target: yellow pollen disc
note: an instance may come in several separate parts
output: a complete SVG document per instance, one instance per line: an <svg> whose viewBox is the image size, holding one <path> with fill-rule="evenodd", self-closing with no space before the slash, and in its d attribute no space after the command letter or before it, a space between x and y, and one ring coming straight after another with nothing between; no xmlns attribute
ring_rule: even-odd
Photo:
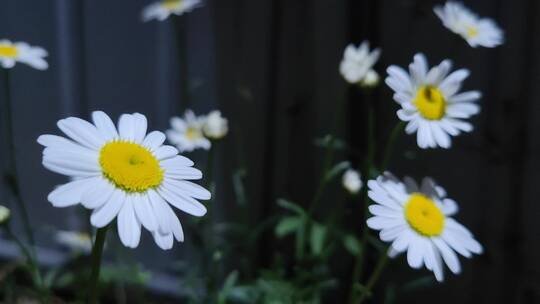
<svg viewBox="0 0 540 304"><path fill-rule="evenodd" d="M423 194L419 193L413 193L405 205L404 211L407 222L417 233L427 237L437 236L442 233L444 226L445 216L436 204L429 198Z"/></svg>
<svg viewBox="0 0 540 304"><path fill-rule="evenodd" d="M200 130L196 128L190 127L188 127L185 133L185 135L189 140L193 140L201 137L202 135Z"/></svg>
<svg viewBox="0 0 540 304"><path fill-rule="evenodd" d="M467 35L469 38L473 38L477 36L478 36L479 32L477 27L471 26L466 26L466 31Z"/></svg>
<svg viewBox="0 0 540 304"><path fill-rule="evenodd" d="M163 171L158 161L155 157L147 148L135 143L124 141L112 141L103 146L100 152L99 162L104 176L118 187L128 192L144 192L150 188L154 188L160 185L163 179Z"/></svg>
<svg viewBox="0 0 540 304"><path fill-rule="evenodd" d="M182 0L164 0L161 2L161 6L166 9L169 10L177 9L181 4L182 2Z"/></svg>
<svg viewBox="0 0 540 304"><path fill-rule="evenodd" d="M429 120L439 120L443 118L445 114L446 108L446 101L441 91L436 87L427 85L419 88L413 102L422 116Z"/></svg>
<svg viewBox="0 0 540 304"><path fill-rule="evenodd" d="M13 58L17 57L18 53L18 51L16 47L11 46L3 44L4 45L0 45L0 57L6 57Z"/></svg>

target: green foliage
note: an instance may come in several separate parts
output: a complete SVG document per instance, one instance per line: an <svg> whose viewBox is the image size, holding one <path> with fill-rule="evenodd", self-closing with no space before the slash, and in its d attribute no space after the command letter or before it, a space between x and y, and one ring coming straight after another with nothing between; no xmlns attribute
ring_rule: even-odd
<svg viewBox="0 0 540 304"><path fill-rule="evenodd" d="M358 256L361 252L362 251L362 247L361 243L358 239L357 237L352 234L348 234L343 237L343 244L345 248L350 254L354 256Z"/></svg>

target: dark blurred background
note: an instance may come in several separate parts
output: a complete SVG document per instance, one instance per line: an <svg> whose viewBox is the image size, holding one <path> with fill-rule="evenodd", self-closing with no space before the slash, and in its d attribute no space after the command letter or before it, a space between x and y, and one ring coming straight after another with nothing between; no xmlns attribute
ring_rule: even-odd
<svg viewBox="0 0 540 304"><path fill-rule="evenodd" d="M233 217L235 206L230 173L239 168L245 168L251 222L255 223L277 211L276 198L287 197L306 204L316 188L323 151L313 145L314 139L335 131L333 117L336 108L345 102L347 120L336 132L351 143L360 153L340 156L357 164L362 160L366 139L366 98L341 78L337 68L345 46L365 39L382 48L382 57L375 68L384 79L387 65L407 66L416 52L425 52L432 66L445 58L453 59L455 68L465 67L472 71L464 87L483 91L482 113L473 118L475 131L455 138L452 150L418 150L413 136L402 135L391 169L396 175L434 176L461 206L457 219L470 229L485 247L485 254L471 260L461 259L464 269L460 276L447 275L447 282L398 300L402 303L540 303L540 230L539 225L540 125L540 3L536 0L478 0L465 2L475 13L495 19L505 32L506 44L494 49L470 48L464 40L447 31L432 11L433 6L444 1L412 0L238 0L204 1L204 6L180 17L144 23L140 20L141 9L152 1L142 0L0 0L0 37L44 47L49 51L49 71L40 72L19 64L12 70L10 82L15 127L16 157L25 198L30 204L30 217L38 229L38 244L45 250L44 259L57 257L50 231L57 229L83 229L86 223L81 221L75 208L55 209L45 199L52 187L66 179L41 167L41 149L35 140L42 133L60 133L55 127L56 120L72 115L88 119L90 111L100 109L115 117L125 112L140 112L146 114L152 129L166 130L170 117L190 108L201 114L219 108L230 121L231 133L219 148L216 205L221 218ZM177 244L172 252L160 251L145 232L140 246L133 254L148 267L166 273L173 259L192 260L198 255L190 250L188 229L185 244ZM383 145L397 119L391 90L383 84L370 94L376 105L376 135L378 144ZM258 253L251 258L265 268L272 260L269 252L279 245L269 233L260 241ZM7 166L7 148L0 144L0 165ZM3 241L0 252L4 257L14 253L9 243ZM400 267L403 278L417 276L419 272ZM337 195L331 192L323 198L330 209ZM352 260L338 261L345 277ZM0 187L1 201L10 199ZM363 216L353 214L350 221L360 221ZM193 158L205 159L194 152Z"/></svg>

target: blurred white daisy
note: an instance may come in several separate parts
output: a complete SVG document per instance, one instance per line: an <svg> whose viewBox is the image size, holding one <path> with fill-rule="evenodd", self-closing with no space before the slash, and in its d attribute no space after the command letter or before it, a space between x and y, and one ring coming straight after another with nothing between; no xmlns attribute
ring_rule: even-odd
<svg viewBox="0 0 540 304"><path fill-rule="evenodd" d="M207 150L211 148L211 142L204 136L203 128L206 122L206 116L197 116L190 110L186 110L183 118L175 117L171 118L170 123L172 128L166 131L168 140L178 148L182 152L190 152L196 149L201 148Z"/></svg>
<svg viewBox="0 0 540 304"><path fill-rule="evenodd" d="M444 189L436 184L431 178L424 178L420 188L413 179L406 177L403 183L387 172L375 180L368 181L369 190L368 195L376 204L369 205L369 210L374 216L367 220L367 224L371 229L380 230L380 240L391 243L388 254L393 257L402 252L407 252L407 260L410 267L417 269L425 265L427 269L433 272L438 281L443 281L443 261L454 274L460 273L461 267L456 252L463 256L468 258L475 254L481 254L483 250L482 246L475 240L471 232L452 218L450 217L458 212L458 207L455 201L447 197Z"/></svg>
<svg viewBox="0 0 540 304"><path fill-rule="evenodd" d="M58 243L76 252L81 252L87 254L91 252L92 246L92 240L91 236L87 233L83 232L69 231L56 231L55 238Z"/></svg>
<svg viewBox="0 0 540 304"><path fill-rule="evenodd" d="M202 5L202 2L199 0L161 0L153 3L144 8L142 14L142 18L144 22L154 19L162 21L168 18L171 14L178 15L178 16L192 11L194 9Z"/></svg>
<svg viewBox="0 0 540 304"><path fill-rule="evenodd" d="M378 80L378 75L372 68L380 56L381 52L379 48L370 51L368 41L364 41L357 47L350 43L346 48L339 68L340 72L347 82L354 84L358 84L368 86L374 84L374 80Z"/></svg>
<svg viewBox="0 0 540 304"><path fill-rule="evenodd" d="M353 169L349 169L343 174L342 181L343 187L352 194L355 194L359 192L363 184L361 178L360 173L357 171Z"/></svg>
<svg viewBox="0 0 540 304"><path fill-rule="evenodd" d="M44 58L48 55L46 50L40 47L31 46L24 42L19 42L13 43L10 41L3 38L0 42L0 63L3 68L12 68L15 64L17 62L25 63L33 68L40 70L46 70L48 67L48 63Z"/></svg>
<svg viewBox="0 0 540 304"><path fill-rule="evenodd" d="M7 207L0 205L0 225L5 223L10 219L11 211Z"/></svg>
<svg viewBox="0 0 540 304"><path fill-rule="evenodd" d="M397 116L403 121L408 122L405 130L408 135L417 132L417 143L420 148L437 147L448 148L452 145L450 136L456 136L462 132L469 132L473 130L472 124L463 121L480 112L480 107L475 103L481 96L480 91L470 91L459 93L463 80L469 76L469 71L465 69L460 69L449 74L452 65L450 60L444 60L438 65L428 70L427 60L423 54L415 54L413 63L409 64L409 73L397 66L390 66L387 70L388 76L385 81L388 86L395 91L393 99L403 107L397 111Z"/></svg>
<svg viewBox="0 0 540 304"><path fill-rule="evenodd" d="M147 134L147 118L141 114L124 114L119 118L118 129L107 114L100 111L92 112L93 124L79 118L71 117L59 121L57 125L69 138L52 135L41 135L37 142L46 147L43 152L43 165L49 170L71 177L71 181L57 188L49 194L48 199L55 207L66 207L80 203L85 207L93 210L90 220L92 225L98 228L105 227L117 217L118 234L123 244L131 248L137 247L140 241L141 225L152 233L157 244L163 249L170 249L173 245L173 235L180 243L184 238L181 225L170 205L194 216L203 216L207 210L197 199L206 200L210 199L210 192L189 180L202 179L202 173L193 167L193 162L187 158L179 155L176 148L163 144L165 136L162 132L154 131Z"/></svg>
<svg viewBox="0 0 540 304"><path fill-rule="evenodd" d="M209 113L206 117L205 122L203 126L203 131L205 136L211 139L220 139L224 137L228 132L228 123L227 119L222 117L220 111L215 110Z"/></svg>
<svg viewBox="0 0 540 304"><path fill-rule="evenodd" d="M444 26L465 39L471 47L481 46L491 48L498 46L504 42L504 36L502 31L492 19L488 18L481 18L467 8L462 3L451 1L447 1L444 6L438 5L434 7L434 12L441 20Z"/></svg>

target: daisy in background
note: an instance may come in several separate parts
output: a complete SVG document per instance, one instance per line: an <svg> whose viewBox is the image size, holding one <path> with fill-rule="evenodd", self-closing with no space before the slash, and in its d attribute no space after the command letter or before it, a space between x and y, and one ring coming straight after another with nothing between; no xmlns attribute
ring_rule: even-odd
<svg viewBox="0 0 540 304"><path fill-rule="evenodd" d="M353 169L349 169L343 174L342 181L343 186L349 193L353 194L357 194L359 192L363 185L361 178L361 176L359 172Z"/></svg>
<svg viewBox="0 0 540 304"><path fill-rule="evenodd" d="M190 12L194 9L202 5L202 2L199 0L161 0L153 3L144 8L142 14L142 18L144 22L154 19L161 21L165 20L172 14L180 16L182 14Z"/></svg>
<svg viewBox="0 0 540 304"><path fill-rule="evenodd" d="M453 32L463 37L471 47L481 46L491 48L501 45L504 41L504 35L502 31L492 19L488 18L481 18L467 8L462 3L451 1L447 1L444 6L438 5L434 7L434 12L441 20L444 26Z"/></svg>
<svg viewBox="0 0 540 304"><path fill-rule="evenodd" d="M205 122L203 126L203 132L206 137L213 140L217 140L223 138L228 132L228 120L221 116L221 112L217 110L213 110L206 117Z"/></svg>
<svg viewBox="0 0 540 304"><path fill-rule="evenodd" d="M443 281L443 261L453 274L458 274L462 270L456 252L465 257L469 258L474 254L481 254L483 250L482 246L475 240L471 232L452 218L450 217L458 212L458 207L455 201L447 197L446 191L427 176L419 187L412 178L406 177L403 183L392 175L387 172L375 180L368 181L369 190L368 195L376 203L369 206L369 210L374 216L367 220L367 225L372 229L381 231L379 235L382 241L391 243L388 254L393 257L402 252L407 252L407 260L410 267L417 269L425 265L428 270L432 271L439 282Z"/></svg>
<svg viewBox="0 0 540 304"><path fill-rule="evenodd" d="M372 68L379 58L381 52L379 48L370 51L368 41L364 41L357 47L350 43L346 48L339 68L340 72L347 82L364 86L371 87L377 85L379 78L378 74Z"/></svg>
<svg viewBox="0 0 540 304"><path fill-rule="evenodd" d="M154 131L147 134L147 118L141 114L124 114L119 118L118 128L104 112L97 111L92 113L93 124L79 118L71 117L59 121L57 125L69 138L53 135L43 135L38 138L38 142L45 147L43 154L43 164L48 170L71 177L71 181L58 187L47 196L54 207L69 207L80 203L85 207L92 210L90 221L93 226L99 228L105 227L116 218L119 238L126 247L134 248L138 246L141 234L141 226L150 231L159 247L163 249L170 249L173 245L173 238L180 242L184 239L182 227L178 218L170 205L194 216L203 216L206 212L206 207L196 200L210 200L210 192L189 180L197 180L202 178L202 172L192 167L194 163L189 159L178 154L178 149L164 144L165 136L162 132Z"/></svg>
<svg viewBox="0 0 540 304"><path fill-rule="evenodd" d="M171 118L170 123L172 128L166 131L168 140L178 148L180 152L190 152L196 149L201 148L205 150L209 150L211 146L211 143L209 139L205 137L203 129L207 120L206 116L197 116L190 110L186 110L183 118L177 117Z"/></svg>
<svg viewBox="0 0 540 304"><path fill-rule="evenodd" d="M387 70L388 76L385 80L386 84L395 92L393 99L403 107L397 111L397 116L403 121L408 122L405 130L408 135L417 132L417 143L420 148L434 148L438 147L447 148L451 146L451 136L456 136L463 132L469 132L473 130L472 125L464 120L480 112L480 107L475 103L481 96L480 91L470 91L459 93L462 83L469 75L469 71L465 69L460 69L449 74L452 64L450 60L444 60L438 65L428 70L427 60L423 54L419 53L414 56L414 61L409 66L409 73L397 66L390 66Z"/></svg>
<svg viewBox="0 0 540 304"><path fill-rule="evenodd" d="M92 245L92 240L91 236L87 233L83 232L67 231L57 231L55 237L56 241L60 244L76 252L81 252L87 254L91 253Z"/></svg>
<svg viewBox="0 0 540 304"><path fill-rule="evenodd" d="M31 46L24 42L16 42L14 43L3 38L0 42L0 63L3 68L12 68L15 64L17 62L25 63L33 68L40 70L46 70L48 67L48 63L44 58L48 55L47 51L40 47Z"/></svg>
<svg viewBox="0 0 540 304"><path fill-rule="evenodd" d="M5 223L10 219L11 211L7 207L0 205L0 225L4 224Z"/></svg>

